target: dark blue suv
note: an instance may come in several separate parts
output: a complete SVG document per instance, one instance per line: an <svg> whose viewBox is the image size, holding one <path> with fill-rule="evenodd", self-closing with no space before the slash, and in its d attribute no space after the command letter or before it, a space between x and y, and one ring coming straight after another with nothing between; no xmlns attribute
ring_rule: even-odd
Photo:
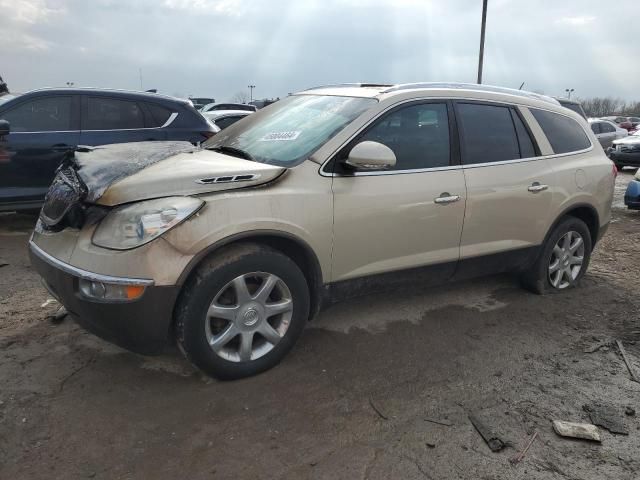
<svg viewBox="0 0 640 480"><path fill-rule="evenodd" d="M98 145L128 142L162 140L179 140L197 143L205 141L219 130L204 118L188 101L150 93L85 88L81 89L42 89L18 96L0 96L0 211L39 208L57 169L66 153L79 145Z"/></svg>

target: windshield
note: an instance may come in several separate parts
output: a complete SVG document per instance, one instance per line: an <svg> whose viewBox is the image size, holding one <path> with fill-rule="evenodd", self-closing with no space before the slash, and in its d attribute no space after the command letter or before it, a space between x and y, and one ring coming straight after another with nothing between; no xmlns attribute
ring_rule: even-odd
<svg viewBox="0 0 640 480"><path fill-rule="evenodd" d="M214 149L219 148L243 151L254 160L258 162L288 167L294 166L304 160L361 114L377 102L376 99L333 96L297 95L285 98L262 110L247 117L243 121L233 125L204 144L205 148Z"/></svg>

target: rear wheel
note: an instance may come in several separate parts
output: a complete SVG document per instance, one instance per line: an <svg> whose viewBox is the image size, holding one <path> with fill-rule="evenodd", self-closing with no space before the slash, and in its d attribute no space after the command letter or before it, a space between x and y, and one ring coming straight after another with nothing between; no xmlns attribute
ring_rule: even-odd
<svg viewBox="0 0 640 480"><path fill-rule="evenodd" d="M305 278L299 268L290 258L275 250L255 244L245 244L231 247L218 253L206 261L185 286L177 312L176 333L178 345L188 359L205 372L220 379L235 379L253 375L273 367L289 352L304 329L309 313L309 293Z"/></svg>
<svg viewBox="0 0 640 480"><path fill-rule="evenodd" d="M542 251L533 266L521 276L525 287L539 294L558 292L576 286L584 275L588 267L592 248L591 232L583 221L574 217L566 217L556 226L548 237Z"/></svg>

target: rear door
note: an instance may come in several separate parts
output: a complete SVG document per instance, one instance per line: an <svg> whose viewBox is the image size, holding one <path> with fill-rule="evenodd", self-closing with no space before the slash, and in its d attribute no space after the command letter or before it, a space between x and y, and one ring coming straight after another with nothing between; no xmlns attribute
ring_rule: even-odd
<svg viewBox="0 0 640 480"><path fill-rule="evenodd" d="M616 138L616 128L611 124L607 122L599 122L600 126L601 132L599 136L597 136L603 148L607 149L607 148L611 147L613 142Z"/></svg>
<svg viewBox="0 0 640 480"><path fill-rule="evenodd" d="M452 103L441 100L432 102L412 102L398 106L375 121L339 153L334 168L334 245L332 261L332 282L421 267L434 266L429 271L420 269L438 283L452 276L459 256L459 245L465 208L466 193L463 174L460 165L454 125L448 121L453 116ZM356 144L365 140L379 142L389 147L396 154L397 162L394 168L377 171L350 171L341 167L341 161Z"/></svg>
<svg viewBox="0 0 640 480"><path fill-rule="evenodd" d="M461 241L461 260L460 275L464 276L476 268L491 270L506 270L525 260L530 248L541 244L548 228L552 195L550 186L554 183L554 175L548 161L542 157L532 135L523 119L522 112L514 106L481 102L459 101L456 105L456 116L460 133L460 147L468 198Z"/></svg>
<svg viewBox="0 0 640 480"><path fill-rule="evenodd" d="M10 123L11 133L5 137L4 151L0 157L0 204L13 204L17 207L37 206L43 200L57 168L67 152L74 149L78 144L80 136L78 121L79 111L79 97L74 95L51 95L31 98L7 109L0 117Z"/></svg>
<svg viewBox="0 0 640 480"><path fill-rule="evenodd" d="M155 120L153 114L145 104L136 100L103 96L84 95L82 99L81 132L81 144L86 145L96 145L144 141L166 140L166 132L157 126L159 122Z"/></svg>

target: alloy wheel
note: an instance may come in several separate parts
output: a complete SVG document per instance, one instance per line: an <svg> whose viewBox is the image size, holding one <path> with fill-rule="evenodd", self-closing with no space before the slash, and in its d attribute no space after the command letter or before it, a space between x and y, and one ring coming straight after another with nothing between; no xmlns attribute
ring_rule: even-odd
<svg viewBox="0 0 640 480"><path fill-rule="evenodd" d="M553 249L548 268L549 281L554 288L561 289L569 287L578 277L583 267L585 249L584 240L580 233L573 231L569 231L559 239Z"/></svg>
<svg viewBox="0 0 640 480"><path fill-rule="evenodd" d="M267 354L282 340L290 325L293 312L293 301L291 293L284 281L274 274L263 272L254 272L239 276L228 283L216 294L208 309L205 324L205 333L209 346L219 357L232 362L245 362L255 360Z"/></svg>

